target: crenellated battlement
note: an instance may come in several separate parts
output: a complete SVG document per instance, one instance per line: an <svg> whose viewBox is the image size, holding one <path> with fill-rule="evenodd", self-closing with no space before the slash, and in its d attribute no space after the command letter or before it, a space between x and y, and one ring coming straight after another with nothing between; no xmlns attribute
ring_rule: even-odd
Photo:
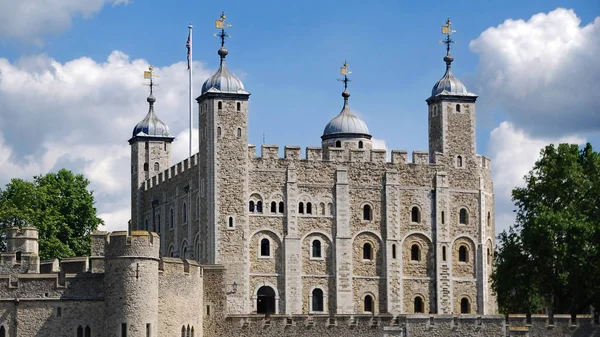
<svg viewBox="0 0 600 337"><path fill-rule="evenodd" d="M162 257L159 263L159 271L163 273L160 275L170 274L172 277L173 275L180 276L188 275L191 273L201 273L202 266L198 262L194 260L178 258Z"/></svg>
<svg viewBox="0 0 600 337"><path fill-rule="evenodd" d="M180 162L175 164L169 168L155 175L143 182L140 188L145 191L157 186L160 184L167 182L180 175L198 166L199 153L197 153L186 159Z"/></svg>
<svg viewBox="0 0 600 337"><path fill-rule="evenodd" d="M105 256L108 258L122 257L139 258L149 258L158 259L160 247L159 235L157 233L145 231L132 231L129 235L127 231L115 231L106 236L106 240Z"/></svg>

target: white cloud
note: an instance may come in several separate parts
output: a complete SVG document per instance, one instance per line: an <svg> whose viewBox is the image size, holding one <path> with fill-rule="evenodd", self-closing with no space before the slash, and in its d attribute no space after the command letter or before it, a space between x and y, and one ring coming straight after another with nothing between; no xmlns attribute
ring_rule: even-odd
<svg viewBox="0 0 600 337"><path fill-rule="evenodd" d="M2 187L13 177L32 179L33 175L44 174L64 167L78 173L83 173L91 182L90 186L96 198L98 211L107 224L107 230L125 229L130 212L130 178L129 174L130 150L127 142L136 123L143 119L148 110L147 101L148 89L141 85L143 72L150 65L144 60L130 60L126 54L115 50L103 63L87 58L74 59L63 64L45 55L40 55L24 58L12 63L0 57L0 99L2 106L0 117L0 183ZM160 86L155 91L156 98L155 111L177 137L174 143L172 156L173 164L188 156L188 87L186 62L179 62L166 67L154 67L159 76ZM197 89L211 73L202 67L198 61L194 66L194 85ZM193 143L197 152L197 137Z"/></svg>
<svg viewBox="0 0 600 337"><path fill-rule="evenodd" d="M546 14L542 13L534 15L527 21L509 19L496 27L487 28L477 39L470 42L470 49L480 56L479 72L478 76L481 83L478 91L485 100L497 100L503 107L510 120L533 134L546 136L551 135L567 135L576 132L596 130L600 127L600 112L595 101L597 94L597 83L600 76L600 64L597 59L600 52L600 16L594 22L584 26L573 10L559 8Z"/></svg>
<svg viewBox="0 0 600 337"><path fill-rule="evenodd" d="M501 232L514 223L514 206L511 200L511 193L513 188L526 185L523 178L531 169L540 156L540 152L546 145L563 143L578 144L584 144L587 140L578 136L570 136L546 138L533 137L523 130L516 127L511 123L504 121L498 127L491 131L488 150L492 161L492 171L496 200L496 231Z"/></svg>
<svg viewBox="0 0 600 337"><path fill-rule="evenodd" d="M59 33L67 29L71 26L73 18L78 17L87 18L98 12L107 4L114 6L121 4L127 4L130 0L0 0L0 38L4 37L24 40L37 43L41 43L43 35L54 34Z"/></svg>

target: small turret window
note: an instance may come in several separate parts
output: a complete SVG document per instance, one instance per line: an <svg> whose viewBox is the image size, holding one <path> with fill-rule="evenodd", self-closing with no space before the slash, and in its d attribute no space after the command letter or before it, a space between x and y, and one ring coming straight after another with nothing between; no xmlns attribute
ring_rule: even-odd
<svg viewBox="0 0 600 337"><path fill-rule="evenodd" d="M279 213L284 213L284 202L282 201L283 202L279 202Z"/></svg>
<svg viewBox="0 0 600 337"><path fill-rule="evenodd" d="M237 131L237 136L238 138L242 136L242 132L241 128L238 128Z"/></svg>
<svg viewBox="0 0 600 337"><path fill-rule="evenodd" d="M304 205L301 201L299 204L298 213L303 214L304 214Z"/></svg>
<svg viewBox="0 0 600 337"><path fill-rule="evenodd" d="M341 141L336 141L336 147L340 148L341 146Z"/></svg>
<svg viewBox="0 0 600 337"><path fill-rule="evenodd" d="M234 226L234 222L233 217L229 217L228 220L228 224L229 228L233 228Z"/></svg>
<svg viewBox="0 0 600 337"><path fill-rule="evenodd" d="M306 207L306 213L308 214L312 214L312 204L309 202L307 202Z"/></svg>
<svg viewBox="0 0 600 337"><path fill-rule="evenodd" d="M147 171L149 170L149 166L148 163L144 163L144 171L148 172Z"/></svg>
<svg viewBox="0 0 600 337"><path fill-rule="evenodd" d="M249 200L249 211L250 213L254 213L255 209L255 202L251 200L250 202Z"/></svg>
<svg viewBox="0 0 600 337"><path fill-rule="evenodd" d="M222 103L220 100L218 103L218 110L221 110L222 108Z"/></svg>
<svg viewBox="0 0 600 337"><path fill-rule="evenodd" d="M461 156L457 156L456 161L457 168L458 167L462 167L463 165L463 161Z"/></svg>
<svg viewBox="0 0 600 337"><path fill-rule="evenodd" d="M156 162L154 165L154 171L157 172L160 170L160 166L159 163Z"/></svg>
<svg viewBox="0 0 600 337"><path fill-rule="evenodd" d="M358 143L358 148L363 148L363 143L364 142L360 141Z"/></svg>
<svg viewBox="0 0 600 337"><path fill-rule="evenodd" d="M217 130L217 136L220 137L221 137L222 131L221 132L221 127L218 127Z"/></svg>
<svg viewBox="0 0 600 337"><path fill-rule="evenodd" d="M149 142L145 142L145 149L148 150L149 148Z"/></svg>
<svg viewBox="0 0 600 337"><path fill-rule="evenodd" d="M461 112L461 108L460 104L456 104L456 112Z"/></svg>
<svg viewBox="0 0 600 337"><path fill-rule="evenodd" d="M266 257L270 256L270 243L269 239L265 238L264 237L261 241L261 245L260 249L261 255L262 257Z"/></svg>
<svg viewBox="0 0 600 337"><path fill-rule="evenodd" d="M272 213L276 213L277 207L276 202L274 201L271 202L270 211Z"/></svg>
<svg viewBox="0 0 600 337"><path fill-rule="evenodd" d="M433 117L437 116L437 107L435 106L433 106L432 111L432 115Z"/></svg>
<svg viewBox="0 0 600 337"><path fill-rule="evenodd" d="M21 263L22 257L22 253L21 251L17 251L15 254L16 261L17 263Z"/></svg>
<svg viewBox="0 0 600 337"><path fill-rule="evenodd" d="M241 104L239 101L237 104L237 110L238 112L241 111Z"/></svg>

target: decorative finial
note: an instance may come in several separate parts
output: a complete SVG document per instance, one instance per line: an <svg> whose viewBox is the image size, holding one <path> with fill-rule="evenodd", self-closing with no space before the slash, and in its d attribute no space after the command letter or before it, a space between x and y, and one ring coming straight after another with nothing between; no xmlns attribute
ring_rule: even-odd
<svg viewBox="0 0 600 337"><path fill-rule="evenodd" d="M227 38L231 38L231 35L227 34L224 28L231 27L232 25L226 22L225 23L226 16L224 12L223 11L220 17L220 19L215 20L215 25L217 29L220 29L220 32L212 34L215 36L219 37L221 40L221 49L224 49L224 45L226 37Z"/></svg>
<svg viewBox="0 0 600 337"><path fill-rule="evenodd" d="M448 65L454 60L450 54L450 44L455 42L454 41L451 37L452 34L456 32L456 30L451 29L451 22L449 18L448 18L445 25L442 26L442 34L446 35L446 39L439 41L442 43L446 44L447 48L447 53L445 58L444 59Z"/></svg>
<svg viewBox="0 0 600 337"><path fill-rule="evenodd" d="M342 94L346 102L350 94L347 90L348 84L348 82L352 82L353 81L349 79L349 76L352 72L348 69L348 65L346 60L343 65L340 69L340 73L344 76L342 79L338 79L338 81L340 81L344 83L344 90Z"/></svg>
<svg viewBox="0 0 600 337"><path fill-rule="evenodd" d="M146 85L150 87L150 95L148 98L148 102L153 103L155 100L153 96L153 88L154 86L158 86L158 84L154 83L154 79L159 77L158 75L154 73L154 69L153 66L149 66L149 67L148 71L144 71L144 79L150 80L149 81L149 83L143 85ZM153 102L150 102L150 101L152 97Z"/></svg>

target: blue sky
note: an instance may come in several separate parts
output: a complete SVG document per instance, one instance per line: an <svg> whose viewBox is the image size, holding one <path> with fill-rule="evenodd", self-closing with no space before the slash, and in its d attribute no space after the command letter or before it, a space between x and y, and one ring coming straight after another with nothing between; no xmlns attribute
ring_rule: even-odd
<svg viewBox="0 0 600 337"><path fill-rule="evenodd" d="M99 212L104 215L110 229L124 228L128 214L129 190L120 186L129 184L127 140L135 123L142 119L147 109L141 71L151 63L159 75L157 113L182 140L173 160L185 158L187 115L185 49L188 22L194 25L195 94L203 81L218 67L218 39L212 36L215 21L223 10L227 13L232 38L227 41L229 68L240 77L251 94L250 143L261 144L264 132L267 144L316 146L325 124L340 111L342 104L339 68L346 59L352 71L351 107L364 119L374 137L385 142L386 149L427 150L427 118L425 101L433 85L444 73L441 27L448 16L452 19L455 35L453 72L473 92L479 94L477 117L477 152L492 158L496 182L497 206L503 229L510 223L510 201L507 194L531 166L541 146L549 142L561 141L598 143L599 112L586 88L600 77L600 69L589 54L598 49L600 1L344 1L268 1L190 1L92 0L83 4L66 0L55 0L52 7L20 8L8 0L0 0L0 91L6 103L0 116L0 185L20 174L25 178L65 166L88 175L97 194Z"/></svg>

